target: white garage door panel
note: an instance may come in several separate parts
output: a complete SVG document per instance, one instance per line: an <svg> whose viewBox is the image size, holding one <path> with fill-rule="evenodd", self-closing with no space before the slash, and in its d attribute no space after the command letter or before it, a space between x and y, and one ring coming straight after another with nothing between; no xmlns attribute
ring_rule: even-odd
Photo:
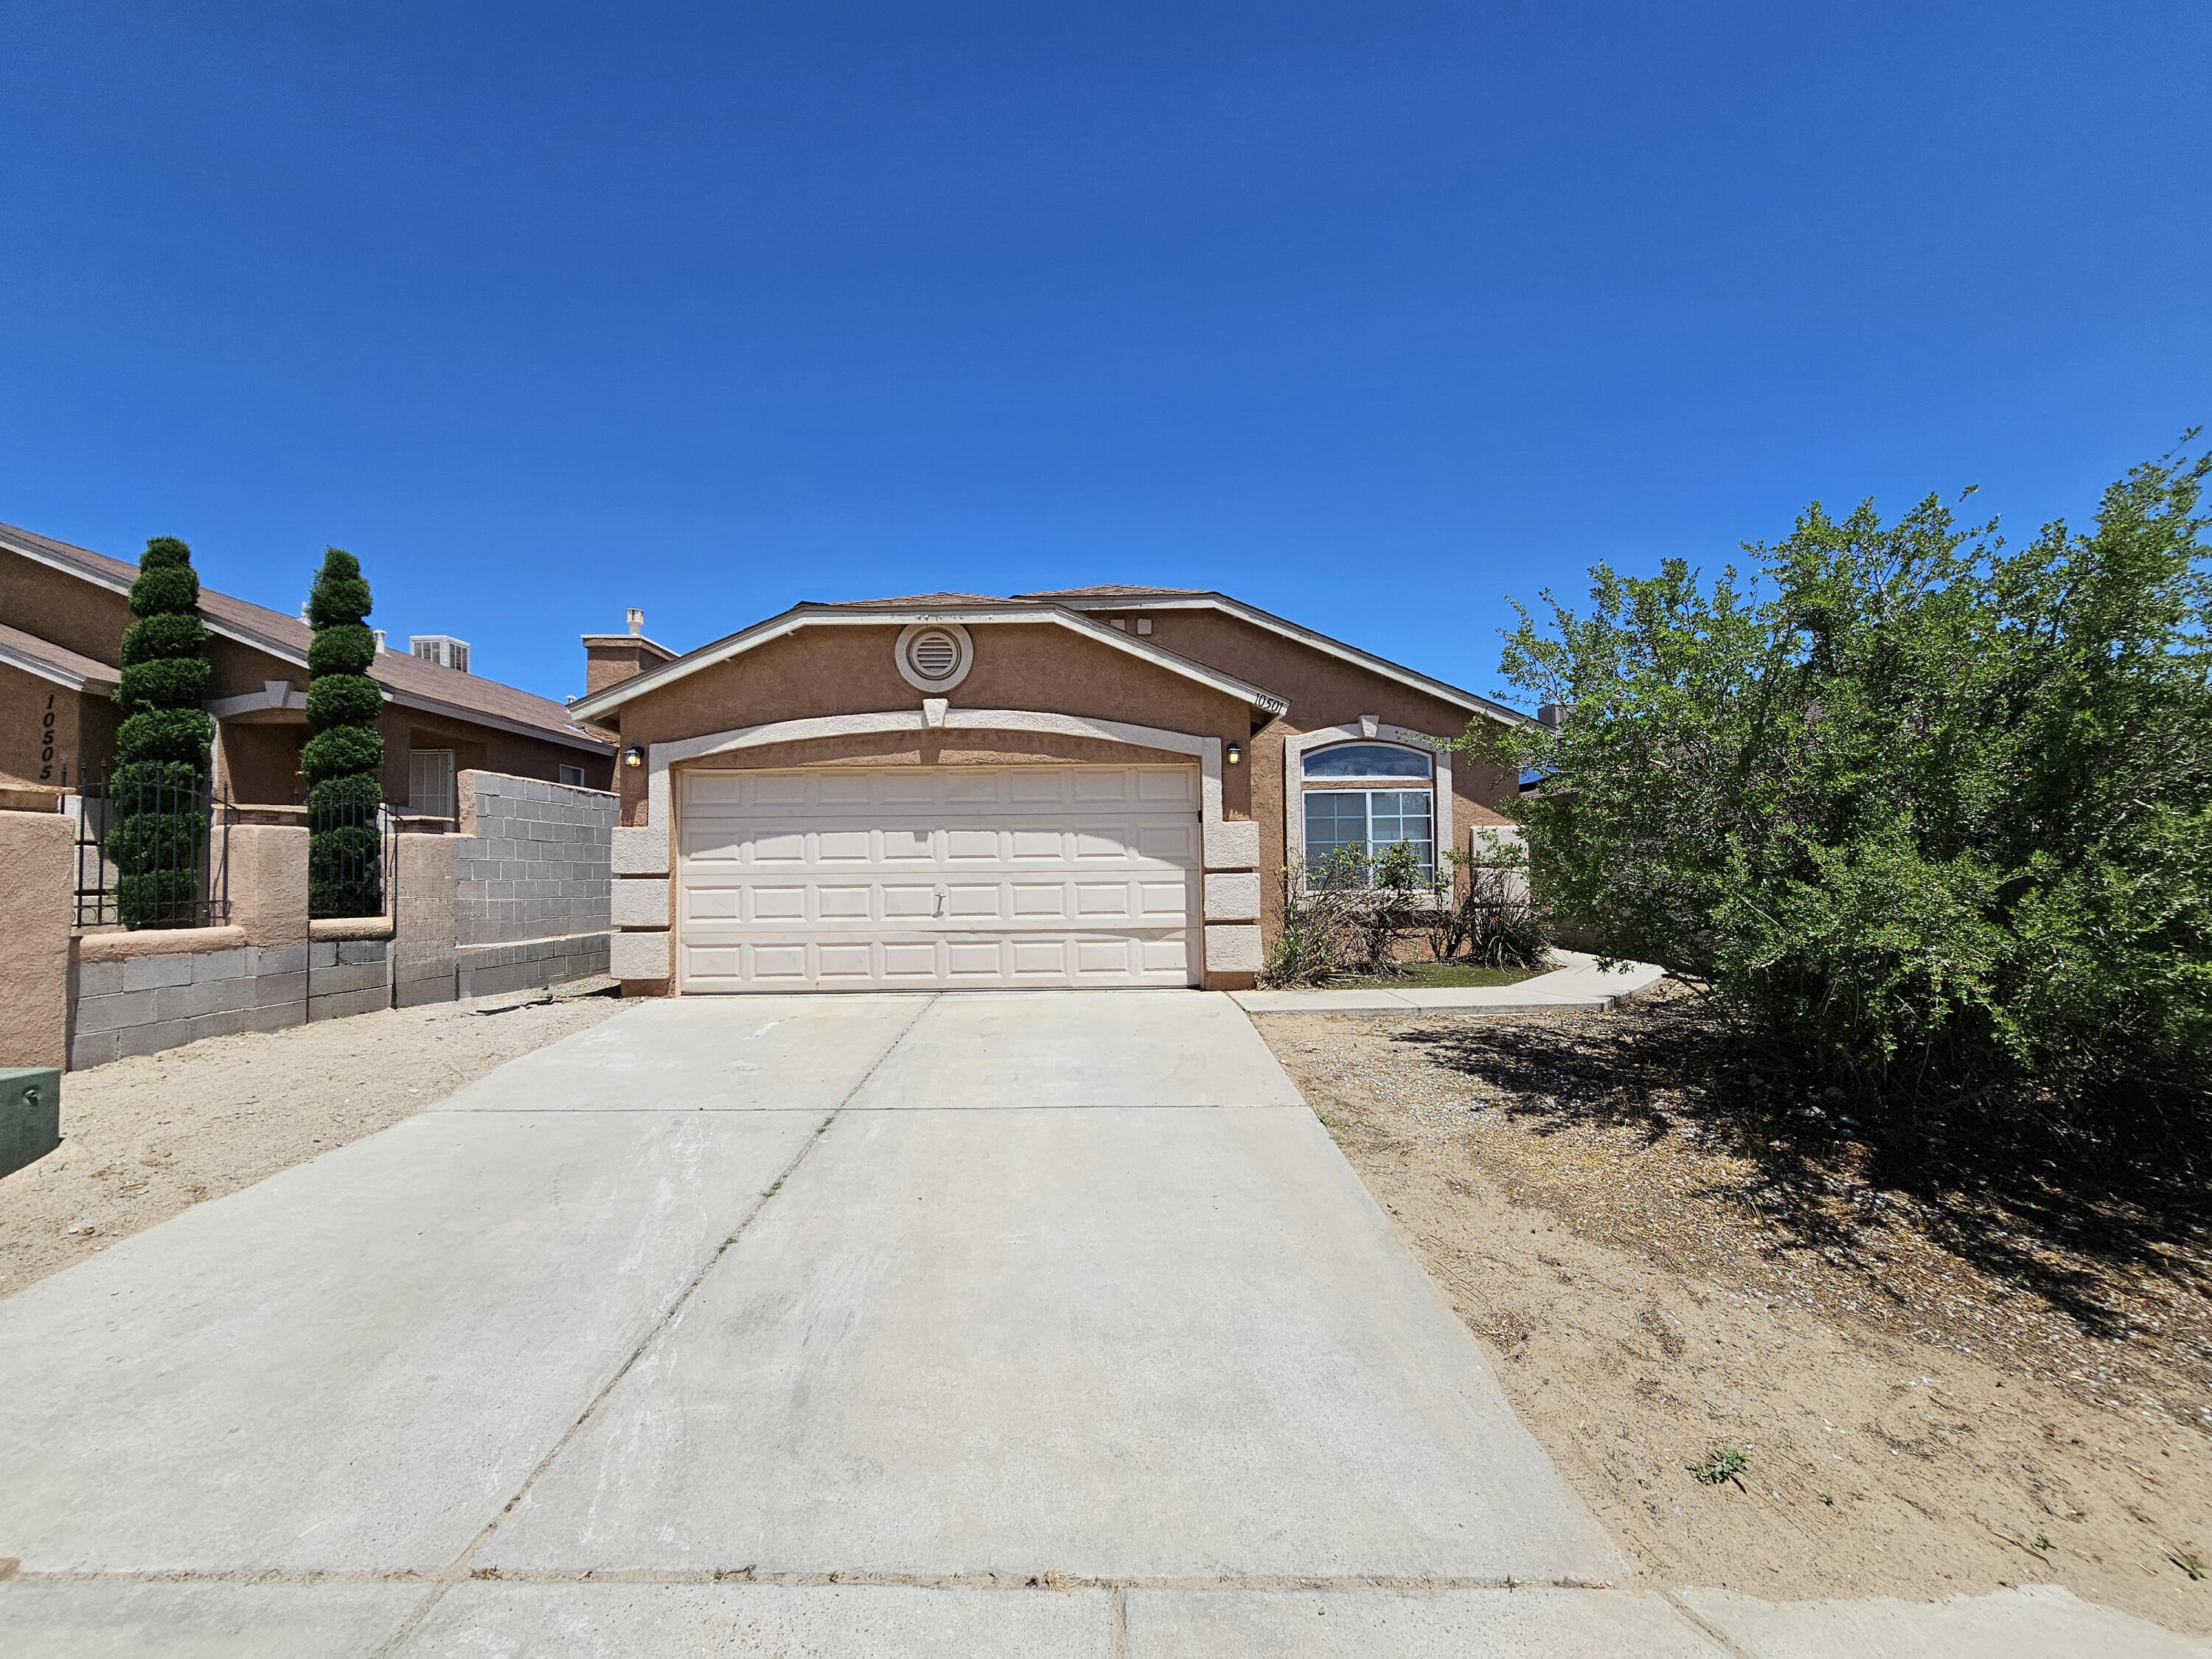
<svg viewBox="0 0 2212 1659"><path fill-rule="evenodd" d="M1185 767L1025 767L705 772L685 775L680 793L678 947L681 988L695 992L886 987L1186 985L1194 980L1200 848L1197 770Z"/></svg>

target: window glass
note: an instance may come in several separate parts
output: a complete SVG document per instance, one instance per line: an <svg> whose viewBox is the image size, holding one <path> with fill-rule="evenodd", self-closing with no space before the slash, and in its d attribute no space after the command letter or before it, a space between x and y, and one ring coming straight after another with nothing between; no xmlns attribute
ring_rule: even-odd
<svg viewBox="0 0 2212 1659"><path fill-rule="evenodd" d="M1364 846L1367 843L1366 793L1356 791L1316 791L1304 794L1305 854L1309 867L1316 867L1342 846Z"/></svg>
<svg viewBox="0 0 2212 1659"><path fill-rule="evenodd" d="M1433 868L1434 860L1431 817L1431 798L1429 791L1376 791L1370 793L1370 845L1378 850L1394 845L1402 840L1411 842L1425 872Z"/></svg>
<svg viewBox="0 0 2212 1659"><path fill-rule="evenodd" d="M1427 790L1315 790L1304 793L1306 867L1316 872L1339 848L1361 846L1375 853L1404 841L1410 843L1425 873L1433 871L1435 861L1431 793Z"/></svg>
<svg viewBox="0 0 2212 1659"><path fill-rule="evenodd" d="M1428 779L1433 775L1431 757L1417 751L1389 744L1372 743L1352 743L1307 753L1304 757L1303 774L1307 778L1399 777Z"/></svg>

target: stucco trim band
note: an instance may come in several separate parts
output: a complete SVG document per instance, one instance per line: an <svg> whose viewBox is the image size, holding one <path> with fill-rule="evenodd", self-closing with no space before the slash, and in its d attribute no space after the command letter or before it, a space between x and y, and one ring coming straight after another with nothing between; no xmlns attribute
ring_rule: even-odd
<svg viewBox="0 0 2212 1659"><path fill-rule="evenodd" d="M160 929L83 934L72 942L76 958L86 962L119 961L147 957L192 954L234 950L249 942L243 926L232 925L199 928Z"/></svg>

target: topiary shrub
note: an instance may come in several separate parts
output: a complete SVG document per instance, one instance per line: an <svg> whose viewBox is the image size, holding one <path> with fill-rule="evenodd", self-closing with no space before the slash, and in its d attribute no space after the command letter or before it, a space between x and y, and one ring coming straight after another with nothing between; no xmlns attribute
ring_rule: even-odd
<svg viewBox="0 0 2212 1659"><path fill-rule="evenodd" d="M372 593L354 555L331 547L310 592L307 616L315 632L308 653L311 678L307 700L310 738L302 750L301 769L307 779L310 831L310 913L317 917L377 915L382 908L380 831L377 825L384 744L375 723L384 698L380 688L364 672L374 658L374 637L363 621L372 608Z"/></svg>
<svg viewBox="0 0 2212 1659"><path fill-rule="evenodd" d="M105 856L115 866L118 918L129 928L196 920L199 856L206 837L207 752L214 726L202 707L210 672L204 654L207 633L198 614L198 584L185 543L167 537L149 539L128 599L134 620L121 641L122 672L114 699L124 715L118 731L117 763L109 780Z"/></svg>

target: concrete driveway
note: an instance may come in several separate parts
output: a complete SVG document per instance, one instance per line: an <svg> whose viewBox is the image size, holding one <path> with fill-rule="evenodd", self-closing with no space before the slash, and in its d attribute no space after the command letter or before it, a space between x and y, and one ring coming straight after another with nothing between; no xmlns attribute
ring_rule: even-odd
<svg viewBox="0 0 2212 1659"><path fill-rule="evenodd" d="M1630 1574L1509 1411L1486 1364L1237 1008L1226 997L1143 992L689 1000L647 1004L504 1068L431 1112L183 1216L0 1304L0 1555L21 1562L0 1589L0 1650L14 1656L830 1654L1168 1656L1723 1652L1662 1597L1620 1586Z"/></svg>

